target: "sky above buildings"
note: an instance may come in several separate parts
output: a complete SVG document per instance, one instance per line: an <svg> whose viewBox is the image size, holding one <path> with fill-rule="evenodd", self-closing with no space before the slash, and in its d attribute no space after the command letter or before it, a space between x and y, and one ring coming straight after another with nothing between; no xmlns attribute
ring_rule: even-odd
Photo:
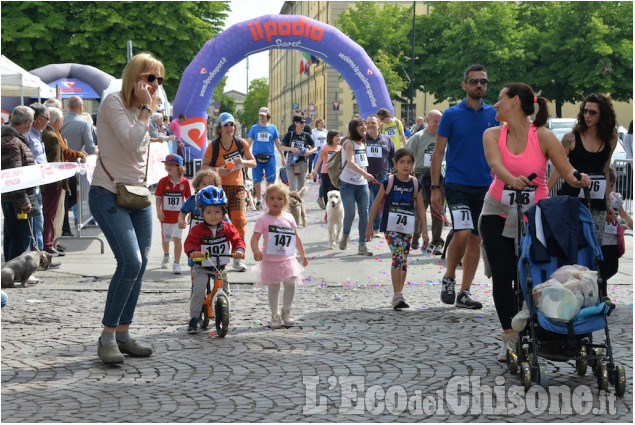
<svg viewBox="0 0 635 425"><path fill-rule="evenodd" d="M240 62L231 68L227 74L228 78L225 91L235 90L246 94L248 86L247 79L250 81L257 78L269 77L269 51L263 52L249 56L249 69L247 74L246 65L246 59ZM239 1L229 1L231 10L225 24L224 29L228 29L234 24L261 16L271 14L278 14L282 7L285 1L273 0L237 0Z"/></svg>

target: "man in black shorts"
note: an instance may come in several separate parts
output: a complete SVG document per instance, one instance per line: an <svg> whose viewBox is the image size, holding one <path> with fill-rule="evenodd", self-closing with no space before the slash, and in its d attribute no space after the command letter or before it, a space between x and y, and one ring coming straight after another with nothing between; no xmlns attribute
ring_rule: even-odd
<svg viewBox="0 0 635 425"><path fill-rule="evenodd" d="M447 304L454 304L457 308L482 309L482 303L472 299L469 291L477 268L480 256L480 240L477 224L488 188L492 181L491 171L485 158L482 137L485 130L499 124L495 119L496 112L493 107L484 103L482 98L486 91L488 82L485 68L481 65L472 65L465 70L462 86L467 95L462 102L444 111L437 132L436 144L432 156L430 169L431 179L431 204L438 212L443 210L442 198L439 185L439 178L444 152L446 156L446 169L444 187L444 193L453 221L454 236L448 248L446 272L442 283L441 300ZM456 268L463 258L463 276L459 295L455 297L455 278Z"/></svg>

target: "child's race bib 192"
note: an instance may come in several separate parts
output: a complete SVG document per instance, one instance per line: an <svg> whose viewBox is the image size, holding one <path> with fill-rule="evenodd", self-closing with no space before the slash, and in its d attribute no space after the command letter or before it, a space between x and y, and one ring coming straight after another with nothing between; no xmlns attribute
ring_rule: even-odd
<svg viewBox="0 0 635 425"><path fill-rule="evenodd" d="M207 254L208 259L200 263L203 267L217 266L217 261L219 266L223 266L229 263L230 259L229 255L230 251L229 243L225 235L221 235L211 238L205 238L201 240L201 251Z"/></svg>

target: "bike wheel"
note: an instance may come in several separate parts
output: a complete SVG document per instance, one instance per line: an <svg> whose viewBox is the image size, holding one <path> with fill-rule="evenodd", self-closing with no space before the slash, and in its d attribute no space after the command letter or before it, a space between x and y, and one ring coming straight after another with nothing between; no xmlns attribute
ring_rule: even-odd
<svg viewBox="0 0 635 425"><path fill-rule="evenodd" d="M626 382L625 369L623 365L617 363L616 368L616 374L615 391L616 395L620 397L624 395L626 388Z"/></svg>
<svg viewBox="0 0 635 425"><path fill-rule="evenodd" d="M219 295L216 302L214 314L215 322L218 336L223 337L227 334L229 323L229 304L227 298L223 295Z"/></svg>
<svg viewBox="0 0 635 425"><path fill-rule="evenodd" d="M206 329L209 325L210 318L207 304L204 303L202 307L201 314L200 312L199 322L202 329Z"/></svg>

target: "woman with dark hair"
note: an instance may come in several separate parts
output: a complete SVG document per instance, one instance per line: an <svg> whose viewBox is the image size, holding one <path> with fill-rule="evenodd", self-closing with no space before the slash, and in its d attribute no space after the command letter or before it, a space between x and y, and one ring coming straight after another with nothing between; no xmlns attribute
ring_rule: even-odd
<svg viewBox="0 0 635 425"><path fill-rule="evenodd" d="M517 235L517 212L514 198L517 190L522 190L523 211L548 195L546 176L549 159L571 186L579 188L590 184L589 177L583 174L580 182L574 175L576 170L568 163L564 152L555 135L544 127L548 117L547 99L535 96L531 87L522 83L512 83L504 86L495 105L497 121L507 124L490 128L484 132L483 141L485 155L494 177L485 198L479 224L484 250L491 269L494 302L503 331L503 348L499 356L499 361L505 361L507 349L513 348L519 335L512 330L511 321L515 311L515 296L512 283L516 276L516 266L515 239ZM534 121L529 120L538 105L538 110ZM538 176L530 180L526 177L534 173Z"/></svg>
<svg viewBox="0 0 635 425"><path fill-rule="evenodd" d="M571 132L566 134L561 142L572 166L581 172L588 173L593 182L590 187L591 191L591 213L593 217L598 242L601 246L607 211L613 212L610 203L610 192L608 188L610 159L617 144L616 115L610 98L606 95L593 93L587 96L581 105L576 124ZM580 196L580 187L572 186L569 182L565 182L558 192L558 195ZM558 181L560 173L555 170L550 177L547 184L550 191Z"/></svg>
<svg viewBox="0 0 635 425"><path fill-rule="evenodd" d="M339 244L341 251L346 249L353 221L355 217L355 205L357 205L359 216L358 230L359 234L359 240L358 255L370 256L373 254L366 248L366 237L365 232L368 220L370 192L367 184L375 179L373 175L367 172L368 161L366 150L365 138L367 129L365 121L360 118L355 118L348 124L349 138L342 144L342 162L343 168L340 177L340 193L345 213L344 217L342 237Z"/></svg>

